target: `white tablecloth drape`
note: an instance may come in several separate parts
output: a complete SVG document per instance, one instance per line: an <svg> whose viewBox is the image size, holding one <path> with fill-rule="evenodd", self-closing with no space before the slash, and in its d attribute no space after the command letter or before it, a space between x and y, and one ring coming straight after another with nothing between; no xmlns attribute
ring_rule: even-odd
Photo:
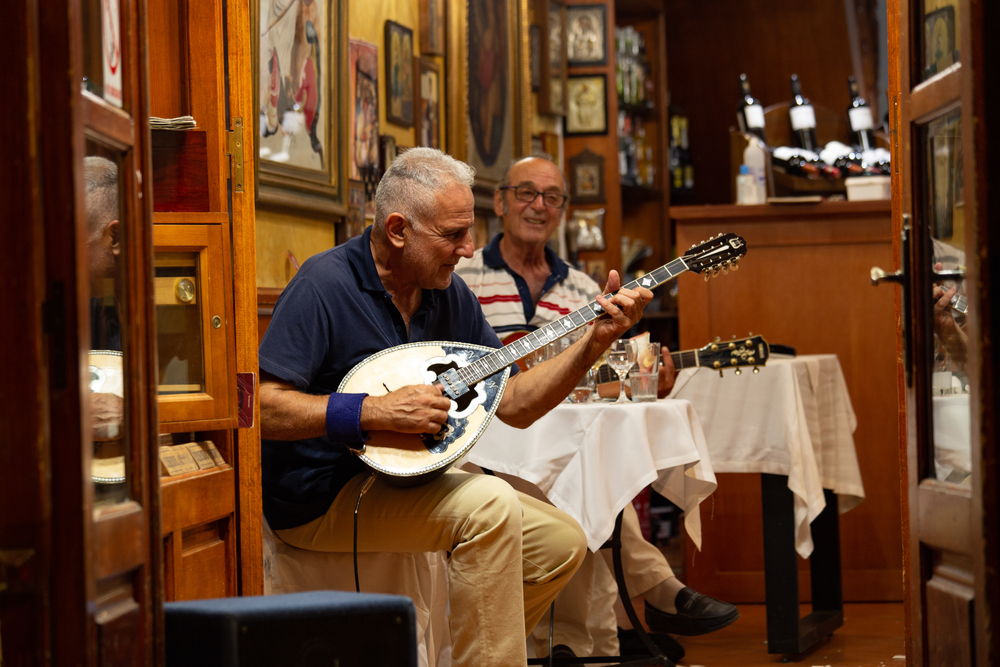
<svg viewBox="0 0 1000 667"><path fill-rule="evenodd" d="M707 368L683 370L670 397L690 400L702 421L715 472L744 472L788 475L788 488L794 493L794 515L796 523L796 550L805 559L812 553L813 544L809 525L825 507L824 487L839 495L839 513L849 511L864 499L864 490L852 435L857 423L839 361L835 355L804 355L794 358L772 357L757 375L745 370L739 377L728 370L721 379L716 371Z"/></svg>
<svg viewBox="0 0 1000 667"><path fill-rule="evenodd" d="M595 551L612 535L616 516L645 486L650 485L685 511L685 527L694 544L700 549L701 535L699 504L716 489L716 482L703 431L697 415L688 401L667 399L651 403L616 405L604 403L560 405L525 430L514 429L495 418L466 458L476 465L513 476L534 484L550 502L575 518L585 530L590 550Z"/></svg>

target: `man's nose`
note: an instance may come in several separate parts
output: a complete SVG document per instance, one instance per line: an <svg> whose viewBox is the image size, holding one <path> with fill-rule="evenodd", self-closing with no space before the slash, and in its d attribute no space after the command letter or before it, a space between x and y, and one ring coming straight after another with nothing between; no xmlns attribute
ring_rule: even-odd
<svg viewBox="0 0 1000 667"><path fill-rule="evenodd" d="M462 238L462 242L458 248L457 253L459 256L467 258L473 258L475 248L472 233L467 229Z"/></svg>

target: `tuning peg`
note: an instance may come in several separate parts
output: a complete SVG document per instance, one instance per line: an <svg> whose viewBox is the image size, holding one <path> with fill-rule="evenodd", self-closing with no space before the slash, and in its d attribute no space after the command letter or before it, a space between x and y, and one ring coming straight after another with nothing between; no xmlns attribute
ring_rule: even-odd
<svg viewBox="0 0 1000 667"><path fill-rule="evenodd" d="M759 373L759 368L755 366L753 369L753 373L755 374Z"/></svg>
<svg viewBox="0 0 1000 667"><path fill-rule="evenodd" d="M726 262L722 264L722 272L724 275L728 275L729 271L729 264L730 263Z"/></svg>
<svg viewBox="0 0 1000 667"><path fill-rule="evenodd" d="M741 369L737 368L734 374L737 375L741 375L742 372Z"/></svg>
<svg viewBox="0 0 1000 667"><path fill-rule="evenodd" d="M706 270L704 277L705 282L708 282L711 277L710 270Z"/></svg>
<svg viewBox="0 0 1000 667"><path fill-rule="evenodd" d="M720 378L724 377L723 376L723 372L724 371L720 370L719 371Z"/></svg>
<svg viewBox="0 0 1000 667"><path fill-rule="evenodd" d="M736 336L734 335L732 335L732 340L735 340L736 338Z"/></svg>
<svg viewBox="0 0 1000 667"><path fill-rule="evenodd" d="M715 343L717 343L721 342L721 338L720 336L716 336L714 340Z"/></svg>
<svg viewBox="0 0 1000 667"><path fill-rule="evenodd" d="M730 268L734 272L738 270L739 266L738 267L738 263L735 259L733 261Z"/></svg>

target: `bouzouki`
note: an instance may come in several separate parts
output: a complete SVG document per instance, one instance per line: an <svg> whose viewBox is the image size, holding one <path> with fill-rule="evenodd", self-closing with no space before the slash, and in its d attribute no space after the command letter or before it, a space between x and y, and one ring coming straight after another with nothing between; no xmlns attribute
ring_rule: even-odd
<svg viewBox="0 0 1000 667"><path fill-rule="evenodd" d="M680 370L688 368L707 368L720 371L732 368L736 369L736 374L740 374L742 367L753 366L756 372L757 367L766 365L770 352L770 346L762 336L757 335L729 341L716 341L698 349L670 352L675 369ZM602 364L597 372L596 379L598 384L618 382L618 377L608 364Z"/></svg>
<svg viewBox="0 0 1000 667"><path fill-rule="evenodd" d="M406 434L389 431L369 431L367 442L354 451L369 468L384 475L387 482L401 486L416 485L430 480L444 472L472 447L485 430L497 410L510 373L510 365L545 345L601 317L605 310L594 301L579 309L501 348L453 342L426 341L406 344L387 349L371 356L351 369L337 389L343 393L365 393L376 397L410 384L437 384L452 401L447 423L438 434ZM681 257L623 286L629 289L641 287L652 289L680 274L689 271L705 275L705 279L737 269L739 260L747 252L744 239L734 234L721 235L693 247Z"/></svg>

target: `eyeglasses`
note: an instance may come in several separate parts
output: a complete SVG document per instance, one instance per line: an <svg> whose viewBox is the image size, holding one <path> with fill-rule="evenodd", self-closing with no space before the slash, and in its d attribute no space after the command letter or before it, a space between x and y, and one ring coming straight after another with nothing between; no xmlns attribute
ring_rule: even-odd
<svg viewBox="0 0 1000 667"><path fill-rule="evenodd" d="M564 195L552 192L539 192L531 188L523 186L502 186L500 190L513 190L515 198L520 201L532 204L540 194L544 204L551 208L561 208L567 199Z"/></svg>

